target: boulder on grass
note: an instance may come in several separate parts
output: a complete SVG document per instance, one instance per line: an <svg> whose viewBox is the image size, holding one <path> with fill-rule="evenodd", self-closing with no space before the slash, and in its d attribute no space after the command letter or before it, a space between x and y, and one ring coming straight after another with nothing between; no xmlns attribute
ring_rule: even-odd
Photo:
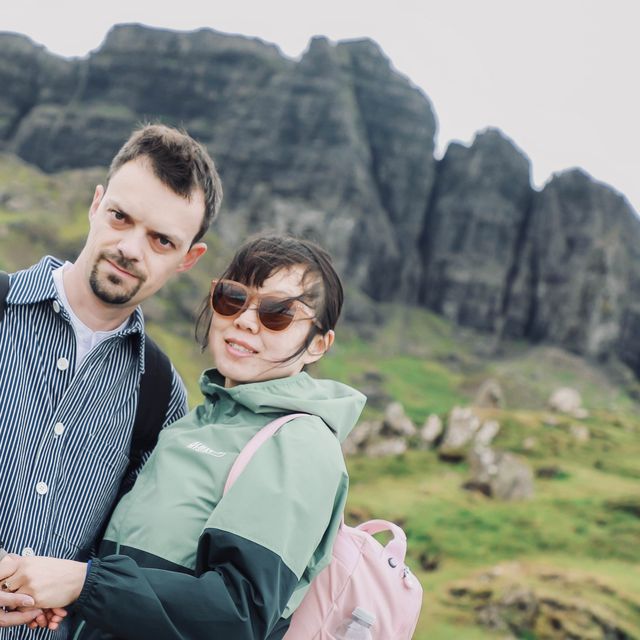
<svg viewBox="0 0 640 640"><path fill-rule="evenodd" d="M394 402L389 404L386 408L383 421L382 434L386 436L392 436L411 437L415 435L417 430L411 419L407 416L401 403Z"/></svg>
<svg viewBox="0 0 640 640"><path fill-rule="evenodd" d="M578 419L586 419L589 415L588 411L582 405L582 398L580 394L577 390L567 387L563 387L556 390L551 396L548 402L549 407L554 411L568 415Z"/></svg>
<svg viewBox="0 0 640 640"><path fill-rule="evenodd" d="M440 458L451 461L460 461L465 459L470 445L481 426L481 420L468 408L454 407L449 416L444 437L439 448L439 454Z"/></svg>
<svg viewBox="0 0 640 640"><path fill-rule="evenodd" d="M429 448L432 447L443 431L443 423L439 416L433 414L429 415L419 433L420 437L420 441L423 447Z"/></svg>
<svg viewBox="0 0 640 640"><path fill-rule="evenodd" d="M504 393L499 383L494 379L487 379L482 383L477 392L473 402L473 406L485 408L502 408L504 405Z"/></svg>
<svg viewBox="0 0 640 640"><path fill-rule="evenodd" d="M492 497L502 500L521 500L531 498L534 492L532 469L527 462L510 453L498 451L488 448L476 448L471 452L469 459L472 476L470 483L472 487L484 487L483 492Z"/></svg>

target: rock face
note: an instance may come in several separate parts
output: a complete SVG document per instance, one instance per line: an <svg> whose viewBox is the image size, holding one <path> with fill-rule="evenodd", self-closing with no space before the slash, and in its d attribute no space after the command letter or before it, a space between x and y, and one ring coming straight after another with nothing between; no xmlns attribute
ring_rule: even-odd
<svg viewBox="0 0 640 640"><path fill-rule="evenodd" d="M578 353L604 358L615 351L637 368L639 346L636 337L637 304L631 291L638 291L640 225L626 201L606 186L595 183L583 171L573 170L553 178L535 198L526 235L522 247L522 254L509 296L504 330L511 335L527 337L536 341L552 341Z"/></svg>
<svg viewBox="0 0 640 640"><path fill-rule="evenodd" d="M508 287L511 267L516 261L532 196L529 161L512 143L496 130L490 130L478 135L472 146L468 148L456 143L450 145L438 169L436 188L425 226L423 239L425 274L422 282L421 299L424 304L456 322L492 332L499 328Z"/></svg>
<svg viewBox="0 0 640 640"><path fill-rule="evenodd" d="M551 342L597 359L618 356L640 375L640 223L623 197L576 169L554 177L539 194L531 188L529 159L501 132L491 129L480 133L469 147L453 142L440 162L434 159L435 118L429 99L394 69L379 47L370 40L333 43L316 37L298 62L284 57L276 47L258 40L203 30L185 33L122 24L111 30L101 47L83 59L62 59L20 35L0 33L0 151L11 152L47 171L106 165L127 135L140 121L157 120L184 127L210 148L221 170L227 199L216 231L225 246L235 247L248 233L267 228L318 239L331 251L344 277L372 299L424 305L456 322L501 336Z"/></svg>

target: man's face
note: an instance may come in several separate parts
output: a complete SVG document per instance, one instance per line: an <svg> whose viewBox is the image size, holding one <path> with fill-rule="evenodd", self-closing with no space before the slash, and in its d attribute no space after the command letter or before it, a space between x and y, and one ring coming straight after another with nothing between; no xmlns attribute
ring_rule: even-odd
<svg viewBox="0 0 640 640"><path fill-rule="evenodd" d="M86 244L80 257L94 295L104 303L128 308L135 306L161 288L172 274L190 269L207 249L204 243L190 244L200 227L204 213L204 197L201 190L195 191L186 199L175 193L155 176L149 162L144 158L139 158L124 165L113 174L106 191L101 186L97 187L89 214L90 229Z"/></svg>

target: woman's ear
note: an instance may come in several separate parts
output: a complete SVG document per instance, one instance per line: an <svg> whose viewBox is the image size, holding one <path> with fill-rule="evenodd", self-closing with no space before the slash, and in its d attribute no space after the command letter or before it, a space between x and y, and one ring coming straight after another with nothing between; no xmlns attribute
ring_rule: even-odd
<svg viewBox="0 0 640 640"><path fill-rule="evenodd" d="M332 329L323 334L317 334L313 339L307 350L305 364L317 361L328 351L334 342L335 338L335 333Z"/></svg>

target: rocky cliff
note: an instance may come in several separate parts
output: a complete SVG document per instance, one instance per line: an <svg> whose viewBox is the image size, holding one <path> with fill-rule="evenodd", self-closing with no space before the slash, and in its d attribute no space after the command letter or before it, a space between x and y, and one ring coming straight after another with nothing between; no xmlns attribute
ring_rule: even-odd
<svg viewBox="0 0 640 640"><path fill-rule="evenodd" d="M114 28L99 49L83 59L60 59L20 35L0 33L0 150L11 152L47 171L105 165L137 122L151 119L185 127L210 148L220 168L226 191L225 210L216 231L227 244L236 245L248 232L266 228L285 229L318 239L331 250L347 279L375 299L425 305L460 323L498 335L553 342L600 359L616 354L640 373L640 304L635 304L640 290L640 223L624 198L576 169L554 177L540 193L531 188L529 158L498 130L482 131L469 148L453 142L440 162L434 159L435 116L428 98L395 70L377 45L368 40L333 43L316 37L298 62L285 58L273 44L204 30L186 34L125 24Z"/></svg>

